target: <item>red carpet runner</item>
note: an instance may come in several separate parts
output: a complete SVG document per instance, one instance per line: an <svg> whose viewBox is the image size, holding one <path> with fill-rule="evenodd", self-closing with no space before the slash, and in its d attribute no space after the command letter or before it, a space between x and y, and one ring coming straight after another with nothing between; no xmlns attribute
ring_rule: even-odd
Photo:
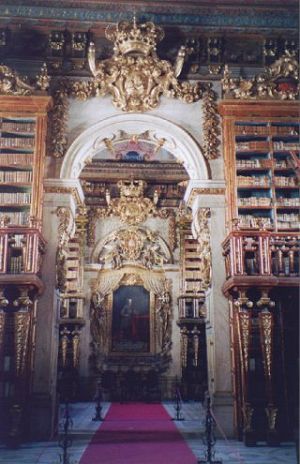
<svg viewBox="0 0 300 464"><path fill-rule="evenodd" d="M168 414L162 405L158 404L151 404L134 403L130 404L112 404L104 421L99 429L95 434L80 460L80 464L196 464L196 458L186 444L176 426L170 419Z"/></svg>

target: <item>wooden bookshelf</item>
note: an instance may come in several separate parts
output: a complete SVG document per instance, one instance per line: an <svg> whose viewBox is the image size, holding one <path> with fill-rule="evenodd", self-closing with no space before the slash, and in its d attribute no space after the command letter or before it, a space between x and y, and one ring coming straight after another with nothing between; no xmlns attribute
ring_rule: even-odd
<svg viewBox="0 0 300 464"><path fill-rule="evenodd" d="M245 229L261 227L276 231L298 230L300 219L299 181L297 177L297 164L299 168L300 143L299 138L299 110L297 102L270 101L255 101L247 102L241 101L225 100L219 106L220 112L223 117L223 133L225 168L225 173L227 181L228 223L230 228L233 220L238 219L240 228Z"/></svg>
<svg viewBox="0 0 300 464"><path fill-rule="evenodd" d="M47 112L51 98L44 96L34 96L30 97L18 96L0 96L0 219L2 225L30 227L32 224L41 226L42 210L42 194L43 190L42 183L45 153L46 125Z"/></svg>

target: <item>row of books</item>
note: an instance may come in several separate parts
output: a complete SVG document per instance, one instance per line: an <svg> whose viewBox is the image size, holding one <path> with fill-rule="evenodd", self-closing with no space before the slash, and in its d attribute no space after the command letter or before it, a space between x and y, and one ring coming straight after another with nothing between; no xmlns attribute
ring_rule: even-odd
<svg viewBox="0 0 300 464"><path fill-rule="evenodd" d="M33 136L32 138L26 137L3 137L3 135L0 139L0 147L9 148L9 147L28 148L34 148L35 142L35 140Z"/></svg>
<svg viewBox="0 0 300 464"><path fill-rule="evenodd" d="M240 151L243 150L269 150L270 146L269 142L267 141L249 141L245 142L237 142L236 145L236 149Z"/></svg>
<svg viewBox="0 0 300 464"><path fill-rule="evenodd" d="M32 171L0 171L0 182L11 182L15 183L20 182L28 183L32 181Z"/></svg>
<svg viewBox="0 0 300 464"><path fill-rule="evenodd" d="M13 165L23 165L27 166L32 165L33 161L33 156L31 153L27 154L21 153L23 154L17 153L12 153L6 154L0 153L0 165L6 166Z"/></svg>
<svg viewBox="0 0 300 464"><path fill-rule="evenodd" d="M13 192L9 193L5 192L0 192L0 203L5 205L6 204L30 204L31 202L31 193L25 192Z"/></svg>
<svg viewBox="0 0 300 464"><path fill-rule="evenodd" d="M258 125L235 125L235 133L238 135L265 135L269 134L276 135L295 135L299 134L299 127L292 125L288 126L282 125L278 126L266 124L267 125L256 126Z"/></svg>
<svg viewBox="0 0 300 464"><path fill-rule="evenodd" d="M289 150L299 150L300 148L300 143L294 142L289 142L278 141L274 142L274 149L277 150L284 150L282 151Z"/></svg>
<svg viewBox="0 0 300 464"><path fill-rule="evenodd" d="M245 185L254 186L262 186L269 187L270 183L270 179L268 176L263 175L263 176L237 176L238 186L247 186Z"/></svg>
<svg viewBox="0 0 300 464"><path fill-rule="evenodd" d="M298 226L300 222L300 214L290 213L285 213L283 214L277 214L277 220L283 222L298 222Z"/></svg>
<svg viewBox="0 0 300 464"><path fill-rule="evenodd" d="M15 274L22 272L23 268L23 257L21 254L20 256L12 257L10 259L9 265L9 269L10 273Z"/></svg>
<svg viewBox="0 0 300 464"><path fill-rule="evenodd" d="M266 125L260 125L262 126L254 125L236 125L235 128L235 133L238 135L249 135L247 134L256 135L263 135L267 133L268 131L268 126Z"/></svg>
<svg viewBox="0 0 300 464"><path fill-rule="evenodd" d="M276 160L275 163L275 168L286 168L288 167L287 162L286 160Z"/></svg>
<svg viewBox="0 0 300 464"><path fill-rule="evenodd" d="M292 177L284 176L275 176L274 179L276 185L283 186L297 186L297 182L295 177L291 176Z"/></svg>
<svg viewBox="0 0 300 464"><path fill-rule="evenodd" d="M13 118L0 118L0 129L6 129L4 130L19 132L19 131L26 132L33 132L35 129L36 123L34 119L21 119Z"/></svg>
<svg viewBox="0 0 300 464"><path fill-rule="evenodd" d="M0 130L5 131L21 132L28 133L33 133L35 130L36 125L34 121L14 120L4 119L0 119Z"/></svg>
<svg viewBox="0 0 300 464"><path fill-rule="evenodd" d="M290 198L281 197L277 198L277 203L284 206L291 206L296 207L300 206L300 198L295 197L291 198Z"/></svg>
<svg viewBox="0 0 300 464"><path fill-rule="evenodd" d="M253 196L251 197L243 198L239 198L238 201L238 205L241 206L251 206L249 207L256 206L271 206L271 202L272 202L271 198L267 197L259 197Z"/></svg>
<svg viewBox="0 0 300 464"><path fill-rule="evenodd" d="M282 230L285 229L299 229L299 221L284 221L282 222L278 221L278 223L277 228Z"/></svg>
<svg viewBox="0 0 300 464"><path fill-rule="evenodd" d="M269 228L273 227L273 222L271 218L261 217L255 217L251 215L240 215L239 218L239 225L242 227L252 227L256 228L264 226L265 227L269 227Z"/></svg>

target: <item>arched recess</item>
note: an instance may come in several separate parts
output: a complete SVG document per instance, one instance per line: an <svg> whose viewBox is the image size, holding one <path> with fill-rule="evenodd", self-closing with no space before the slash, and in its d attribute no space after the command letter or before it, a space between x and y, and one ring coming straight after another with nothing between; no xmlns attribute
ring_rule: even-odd
<svg viewBox="0 0 300 464"><path fill-rule="evenodd" d="M60 174L60 179L77 179L88 160L92 159L95 154L100 151L105 138L110 138L120 130L135 134L139 134L149 130L153 130L158 138L166 139L165 148L170 151L185 168L191 180L205 180L209 179L207 164L199 146L188 132L174 123L160 117L146 114L125 114L107 118L96 124L90 127L77 137L68 149L63 161Z"/></svg>

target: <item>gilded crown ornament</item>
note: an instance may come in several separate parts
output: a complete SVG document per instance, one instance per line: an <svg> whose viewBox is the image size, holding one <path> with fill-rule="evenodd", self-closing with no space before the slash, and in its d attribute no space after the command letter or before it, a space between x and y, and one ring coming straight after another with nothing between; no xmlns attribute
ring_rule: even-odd
<svg viewBox="0 0 300 464"><path fill-rule="evenodd" d="M108 40L114 42L114 53L117 55L123 55L135 53L147 56L156 50L156 44L164 38L164 33L163 29L151 22L144 23L137 25L135 14L132 22L128 21L121 21L114 28L107 27L105 34Z"/></svg>
<svg viewBox="0 0 300 464"><path fill-rule="evenodd" d="M113 104L122 111L131 112L143 112L157 107L161 96L177 98L189 103L199 100L203 96L199 83L179 82L177 78L182 70L186 54L186 47L180 47L176 60L173 66L167 61L159 59L156 52L156 44L165 37L163 30L151 22L137 24L135 16L132 21L122 21L114 27L106 29L106 37L114 43L114 53L112 57L96 64L94 43L90 43L88 54L89 67L94 77L94 86L97 95L102 96L110 93L113 98Z"/></svg>

